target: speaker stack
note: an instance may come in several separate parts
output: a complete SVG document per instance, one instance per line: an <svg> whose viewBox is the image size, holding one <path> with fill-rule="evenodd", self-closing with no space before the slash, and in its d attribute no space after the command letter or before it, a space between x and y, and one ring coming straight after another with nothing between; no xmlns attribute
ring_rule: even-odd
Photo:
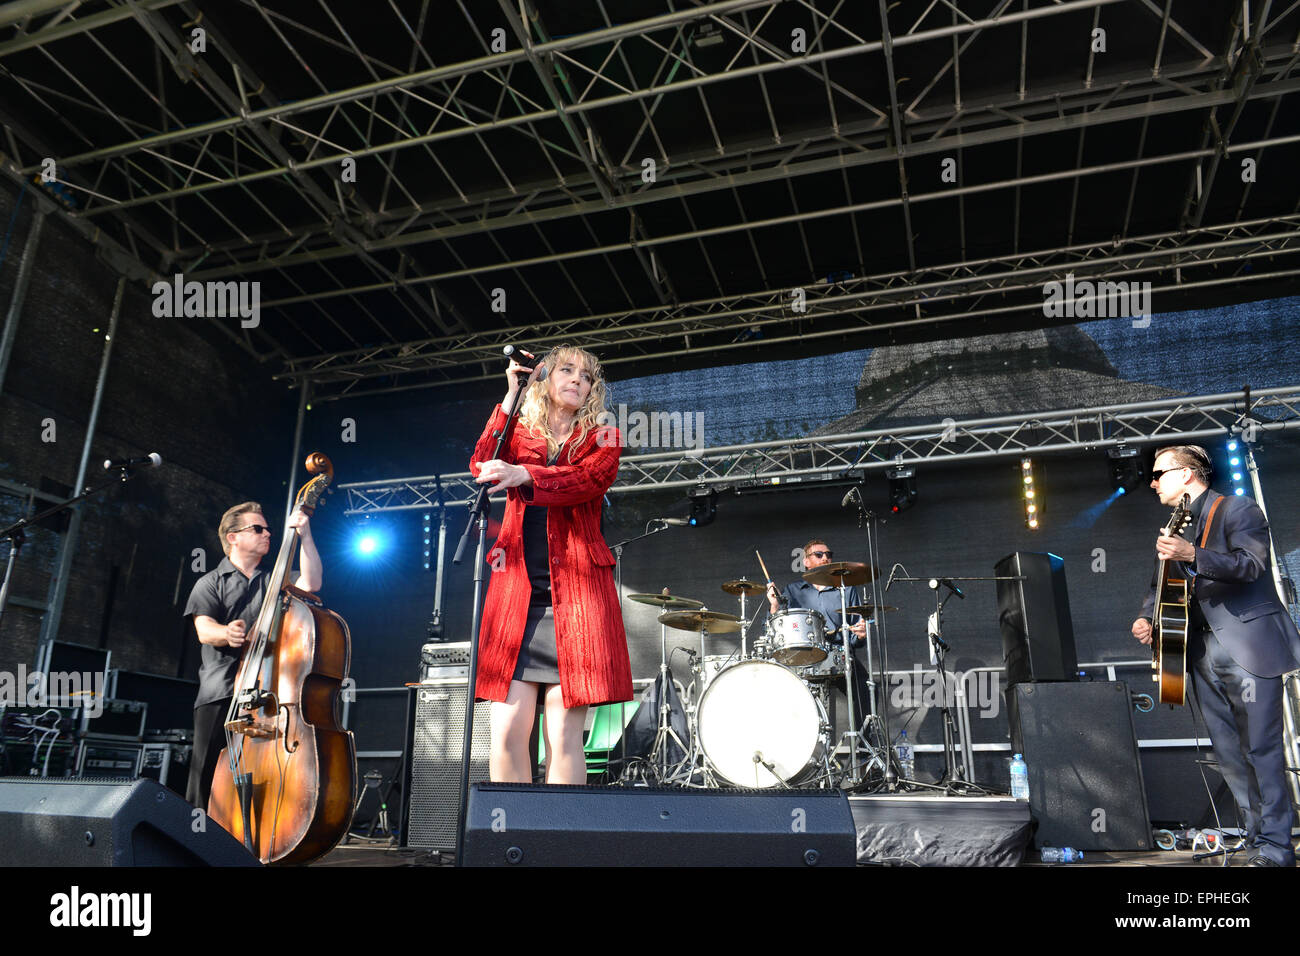
<svg viewBox="0 0 1300 956"><path fill-rule="evenodd" d="M405 841L406 846L447 852L456 849L468 671L468 643L427 645L423 652L422 680L415 691L408 764ZM471 747L470 782L486 780L489 775L488 758L490 742L489 704L480 702L474 706L474 723Z"/></svg>

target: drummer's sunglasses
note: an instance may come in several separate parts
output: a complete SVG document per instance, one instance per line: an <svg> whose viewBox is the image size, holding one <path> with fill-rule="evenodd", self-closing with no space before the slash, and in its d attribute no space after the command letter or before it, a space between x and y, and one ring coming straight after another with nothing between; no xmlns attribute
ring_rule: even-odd
<svg viewBox="0 0 1300 956"><path fill-rule="evenodd" d="M808 553L810 557L825 558L829 559L833 557L833 552L826 550L815 550Z"/></svg>

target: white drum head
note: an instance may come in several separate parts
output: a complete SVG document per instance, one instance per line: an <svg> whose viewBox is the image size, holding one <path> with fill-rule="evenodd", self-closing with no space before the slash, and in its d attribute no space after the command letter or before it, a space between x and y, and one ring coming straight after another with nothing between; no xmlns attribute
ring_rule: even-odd
<svg viewBox="0 0 1300 956"><path fill-rule="evenodd" d="M749 661L732 666L718 675L710 684L699 704L698 725L701 747L717 773L732 785L755 788L775 787L798 778L817 755L821 726L820 712L815 699L795 674L778 664L762 661Z"/></svg>

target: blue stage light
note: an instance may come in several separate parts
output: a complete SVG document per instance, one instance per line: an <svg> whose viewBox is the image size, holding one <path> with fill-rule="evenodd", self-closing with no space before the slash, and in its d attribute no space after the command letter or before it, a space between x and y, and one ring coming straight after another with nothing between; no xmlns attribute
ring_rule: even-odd
<svg viewBox="0 0 1300 956"><path fill-rule="evenodd" d="M1237 456L1230 459L1230 464L1235 467L1240 464L1240 460Z"/></svg>
<svg viewBox="0 0 1300 956"><path fill-rule="evenodd" d="M1238 489L1235 489L1235 494L1239 496L1245 495L1244 494L1244 489L1240 488L1236 488Z"/></svg>
<svg viewBox="0 0 1300 956"><path fill-rule="evenodd" d="M1232 441L1228 443L1227 448L1230 451L1234 451L1237 449L1238 445L1236 441Z"/></svg>
<svg viewBox="0 0 1300 956"><path fill-rule="evenodd" d="M359 534L354 540L354 547L357 553L364 557L372 557L381 551L383 543L380 535L373 531L366 531Z"/></svg>

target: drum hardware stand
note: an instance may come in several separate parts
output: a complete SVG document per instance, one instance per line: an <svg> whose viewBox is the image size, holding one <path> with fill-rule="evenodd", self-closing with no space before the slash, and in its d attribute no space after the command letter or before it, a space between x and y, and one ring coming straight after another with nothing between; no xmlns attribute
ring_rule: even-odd
<svg viewBox="0 0 1300 956"><path fill-rule="evenodd" d="M881 675L883 682L886 665L884 636L874 617L866 617L867 625L865 644L867 655L866 672L867 701L859 732L871 757L867 762L860 777L856 752L852 753L852 763L849 779L854 788L862 785L872 765L879 762L883 771L883 782L886 790L891 793L897 789L899 777L894 768L888 723L888 707L883 707L877 712L877 691L872 637L874 631L880 641ZM880 567L877 541L879 519L875 512L866 507L861 494L861 486L855 486L843 500L842 505L852 501L857 507L859 530L867 520L867 564L872 567ZM851 648L846 641L845 676L846 688L853 684L855 663ZM883 592L878 592L878 575L873 575L871 582L872 603L877 606L884 605ZM879 748L871 743L870 730L873 723L879 725L883 747ZM850 724L857 715L849 696ZM843 613L840 622L847 624Z"/></svg>
<svg viewBox="0 0 1300 956"><path fill-rule="evenodd" d="M388 786L381 794L379 788L383 782L382 774L376 770L370 770L363 777L364 784L354 807L353 816L354 820L368 792L373 789L379 799L379 808L366 833L364 839L373 839L377 826L382 836L386 835L388 844L394 847L397 843L397 838L390 824L388 812L388 798L397 779L391 779ZM355 839L362 839L349 830L343 841L344 845Z"/></svg>
<svg viewBox="0 0 1300 956"><path fill-rule="evenodd" d="M661 623L661 662L659 672L659 708L658 727L648 763L659 777L661 782L668 772L666 742L669 737L678 744L684 754L689 752L670 726L667 688L673 679L668 663L666 643L666 627ZM638 536L620 541L611 547L616 563L615 574L617 591L622 612L623 598L621 561L625 546L666 530L670 526L664 523ZM626 767L626 735L620 735L623 763ZM656 764L661 753L664 761L662 769Z"/></svg>

